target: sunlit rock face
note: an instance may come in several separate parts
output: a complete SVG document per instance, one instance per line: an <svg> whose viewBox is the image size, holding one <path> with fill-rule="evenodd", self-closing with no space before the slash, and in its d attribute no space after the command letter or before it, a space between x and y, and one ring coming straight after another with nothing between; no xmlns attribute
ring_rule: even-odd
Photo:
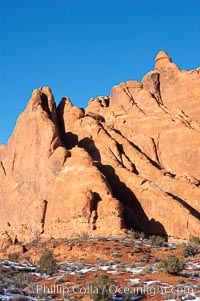
<svg viewBox="0 0 200 301"><path fill-rule="evenodd" d="M0 147L0 249L17 241L30 241L38 237L51 238L78 236L86 233L91 236L123 235L131 228L148 233L159 234L187 240L190 236L198 236L200 232L200 115L200 70L185 71L180 69L164 51L160 51L156 57L155 70L148 72L140 82L132 81L123 82L113 87L110 96L101 96L97 98L91 98L86 109L78 108L73 105L68 97L63 97L57 108L50 88L44 87L34 90L25 110L19 117L12 135L7 144Z"/></svg>

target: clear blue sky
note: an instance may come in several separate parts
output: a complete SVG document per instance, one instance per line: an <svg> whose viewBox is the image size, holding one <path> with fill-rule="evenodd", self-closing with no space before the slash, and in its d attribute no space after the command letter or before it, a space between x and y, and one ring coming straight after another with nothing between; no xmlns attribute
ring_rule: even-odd
<svg viewBox="0 0 200 301"><path fill-rule="evenodd" d="M63 96L69 96L74 104L84 108L90 97L95 97L99 95L108 95L112 86L121 82L132 79L140 80L145 73L153 69L155 56L159 50L165 50L182 69L192 69L200 66L200 1L190 0L158 1L148 0L144 1L108 0L79 1L55 0L0 0L0 143L6 143L12 131L19 113L24 110L27 102L30 98L33 89L47 84L52 88L57 104Z"/></svg>

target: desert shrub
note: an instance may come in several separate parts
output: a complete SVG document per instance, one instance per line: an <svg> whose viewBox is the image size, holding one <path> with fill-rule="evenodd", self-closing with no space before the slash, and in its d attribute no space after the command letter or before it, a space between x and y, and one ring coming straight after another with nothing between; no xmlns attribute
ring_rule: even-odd
<svg viewBox="0 0 200 301"><path fill-rule="evenodd" d="M188 257L190 256L194 257L194 256L197 252L198 248L197 245L189 243L190 244L185 245L182 253L184 257Z"/></svg>
<svg viewBox="0 0 200 301"><path fill-rule="evenodd" d="M125 242L122 242L122 245L125 247L129 247L129 244Z"/></svg>
<svg viewBox="0 0 200 301"><path fill-rule="evenodd" d="M136 239L136 231L133 229L131 229L130 232L130 238L132 239Z"/></svg>
<svg viewBox="0 0 200 301"><path fill-rule="evenodd" d="M51 275L56 271L57 267L56 259L55 258L53 254L50 250L45 250L41 256L39 260L37 270L41 273L46 273L50 275Z"/></svg>
<svg viewBox="0 0 200 301"><path fill-rule="evenodd" d="M54 239L52 243L54 249L56 246L57 248L58 242Z"/></svg>
<svg viewBox="0 0 200 301"><path fill-rule="evenodd" d="M84 275L81 274L77 276L76 279L78 281L79 281L83 280L84 276Z"/></svg>
<svg viewBox="0 0 200 301"><path fill-rule="evenodd" d="M193 272L193 277L198 278L200 278L200 273L196 271Z"/></svg>
<svg viewBox="0 0 200 301"><path fill-rule="evenodd" d="M98 237L98 241L106 242L107 240L107 238L105 237Z"/></svg>
<svg viewBox="0 0 200 301"><path fill-rule="evenodd" d="M138 253L142 252L143 251L142 248L138 247L134 247L131 252L131 254Z"/></svg>
<svg viewBox="0 0 200 301"><path fill-rule="evenodd" d="M27 263L31 263L31 258L28 256L24 256L24 261Z"/></svg>
<svg viewBox="0 0 200 301"><path fill-rule="evenodd" d="M14 283L18 288L22 288L26 286L31 283L32 279L31 275L27 273L21 272L19 273L18 273L13 277L12 278L12 279Z"/></svg>
<svg viewBox="0 0 200 301"><path fill-rule="evenodd" d="M108 264L110 267L116 264L116 262L112 260L109 260Z"/></svg>
<svg viewBox="0 0 200 301"><path fill-rule="evenodd" d="M164 246L164 245L166 241L167 240L163 237L158 235L152 235L152 237L151 235L149 239L151 244L151 245L160 246L160 247L163 246Z"/></svg>
<svg viewBox="0 0 200 301"><path fill-rule="evenodd" d="M145 238L145 233L140 231L137 233L138 238L142 240Z"/></svg>
<svg viewBox="0 0 200 301"><path fill-rule="evenodd" d="M136 268L137 266L135 262L131 263L129 265L130 268Z"/></svg>
<svg viewBox="0 0 200 301"><path fill-rule="evenodd" d="M120 258L121 256L121 254L113 252L112 255L113 258Z"/></svg>
<svg viewBox="0 0 200 301"><path fill-rule="evenodd" d="M111 248L108 246L106 246L102 249L106 250L110 250Z"/></svg>
<svg viewBox="0 0 200 301"><path fill-rule="evenodd" d="M16 261L18 258L20 256L16 253L9 253L8 255L8 259L11 261Z"/></svg>
<svg viewBox="0 0 200 301"><path fill-rule="evenodd" d="M183 259L180 259L176 257L173 255L168 255L166 259L160 261L160 264L159 262L158 267L164 269L164 271L170 274L175 274L175 275L182 271L184 269L185 263Z"/></svg>
<svg viewBox="0 0 200 301"><path fill-rule="evenodd" d="M189 243L195 244L199 245L197 244L200 244L200 237L192 236L189 238Z"/></svg>
<svg viewBox="0 0 200 301"><path fill-rule="evenodd" d="M84 240L88 240L90 236L89 235L87 232L83 231L80 236L80 238Z"/></svg>
<svg viewBox="0 0 200 301"><path fill-rule="evenodd" d="M177 281L181 284L184 284L185 283L185 279L180 279Z"/></svg>
<svg viewBox="0 0 200 301"><path fill-rule="evenodd" d="M54 283L56 284L54 285L57 285L65 282L65 280L64 279L59 277L59 278L56 279Z"/></svg>
<svg viewBox="0 0 200 301"><path fill-rule="evenodd" d="M98 260L99 264L99 266L104 266L105 264L105 260L103 258L99 258Z"/></svg>
<svg viewBox="0 0 200 301"><path fill-rule="evenodd" d="M156 263L160 262L160 258L156 257L155 256L152 260L152 262L156 264Z"/></svg>
<svg viewBox="0 0 200 301"><path fill-rule="evenodd" d="M93 282L92 289L90 294L90 298L95 301L106 301L110 300L112 296L111 287L111 286L116 284L114 280L103 274L99 274L96 278L96 280L94 284Z"/></svg>
<svg viewBox="0 0 200 301"><path fill-rule="evenodd" d="M136 231L133 229L131 229L130 234L131 239L141 239L141 240L145 238L145 233L144 232Z"/></svg>
<svg viewBox="0 0 200 301"><path fill-rule="evenodd" d="M145 254L143 257L144 262L147 262L147 264L150 260L150 254Z"/></svg>
<svg viewBox="0 0 200 301"><path fill-rule="evenodd" d="M145 267L144 271L147 273L152 273L153 271L153 267L152 266L149 266ZM147 281L146 279L145 281Z"/></svg>
<svg viewBox="0 0 200 301"><path fill-rule="evenodd" d="M116 246L118 247L114 247L114 251L115 249L117 251L122 249L123 248Z"/></svg>

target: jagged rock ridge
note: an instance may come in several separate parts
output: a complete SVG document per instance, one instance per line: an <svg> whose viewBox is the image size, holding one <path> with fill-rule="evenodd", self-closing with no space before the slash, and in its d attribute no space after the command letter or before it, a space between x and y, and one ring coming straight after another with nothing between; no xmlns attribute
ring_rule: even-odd
<svg viewBox="0 0 200 301"><path fill-rule="evenodd" d="M132 228L142 231L185 239L191 236L198 236L200 232L200 171L199 167L200 153L200 70L181 71L166 53L162 51L156 57L155 69L144 76L141 83L134 81L123 82L113 88L110 96L92 98L85 110L73 106L68 96L63 98L57 108L50 88L44 87L34 90L26 109L19 117L13 133L7 144L0 146L0 239L2 249L8 243L16 241L29 241L40 235L47 238L75 236L87 233L92 236L105 235L120 235Z"/></svg>

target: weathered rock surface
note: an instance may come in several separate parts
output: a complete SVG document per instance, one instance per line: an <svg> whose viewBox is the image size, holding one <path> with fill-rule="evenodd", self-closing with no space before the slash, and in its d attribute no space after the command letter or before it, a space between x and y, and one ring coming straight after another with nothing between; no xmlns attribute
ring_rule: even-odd
<svg viewBox="0 0 200 301"><path fill-rule="evenodd" d="M7 145L0 146L0 248L4 248L16 241L30 241L41 236L57 238L87 234L92 236L105 235L121 235L128 229L132 228L149 233L161 234L178 238L187 239L191 236L200 236L200 121L200 69L190 71L180 70L166 53L162 51L156 57L155 69L144 76L141 83L134 81L125 82L113 87L110 97L106 96L90 99L88 106L85 110L73 106L68 96L63 98L57 108L51 90L46 86L34 91L25 111L19 117L14 131Z"/></svg>

